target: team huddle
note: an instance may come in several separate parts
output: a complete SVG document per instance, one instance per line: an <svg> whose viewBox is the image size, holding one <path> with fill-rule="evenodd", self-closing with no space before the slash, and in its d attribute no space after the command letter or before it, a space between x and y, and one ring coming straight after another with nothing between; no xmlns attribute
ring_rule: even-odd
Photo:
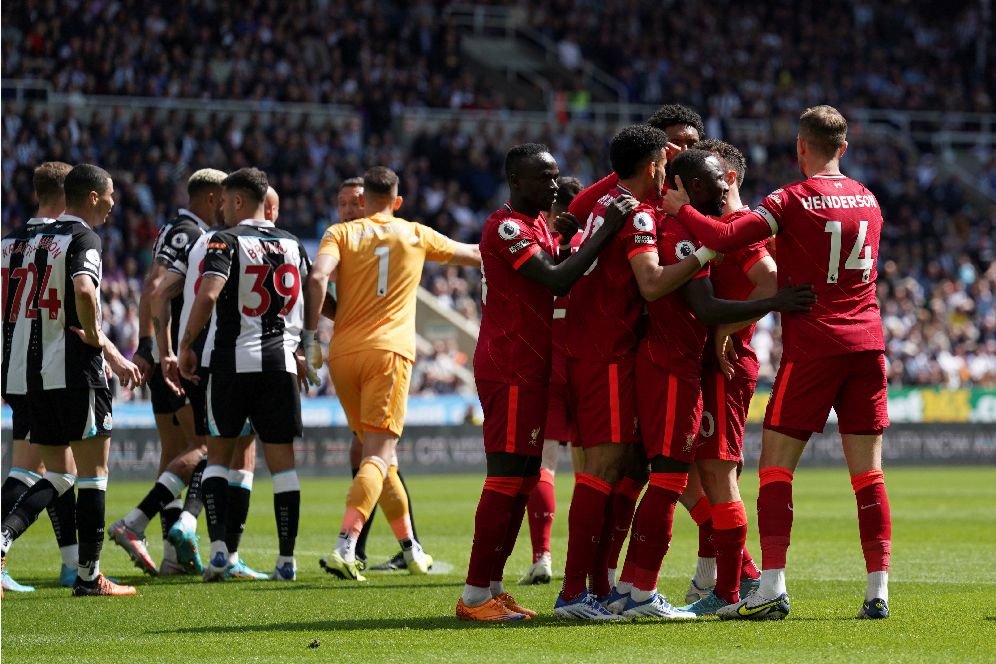
<svg viewBox="0 0 996 664"><path fill-rule="evenodd" d="M510 148L504 164L510 199L483 224L480 245L463 244L395 215L403 203L396 173L378 166L340 189L340 222L326 230L313 262L298 238L278 227L279 198L259 169L199 170L188 179L189 205L159 231L139 310L140 344L131 362L100 331L101 240L95 231L113 208L112 176L97 166L45 163L34 172L39 215L3 240L3 398L13 408L14 466L2 487L4 589L20 589L6 570L8 549L45 508L49 511L64 563L59 579L77 595L134 595L100 573L112 415L108 379L114 374L124 389L147 383L163 447L158 478L144 499L106 532L142 570L152 575L199 574L208 582L236 578L294 581L301 495L292 442L302 434L300 394L325 364L353 435L352 479L339 535L320 567L343 580L364 581L366 533L378 505L401 546L388 567L425 575L434 563L416 535L397 453L415 354L415 294L426 260L482 268L482 324L473 366L483 412L487 474L476 514L468 574L455 614L464 620L507 621L534 617L503 586L504 569L528 510L534 560L522 583L550 582L554 471L560 444L571 443L576 473L563 581L553 612L563 619L780 619L790 613L785 571L792 521L792 476L807 442L835 408L856 501L869 584L858 617L886 618L891 524L881 464L882 433L888 424L883 336L874 287L882 218L874 195L838 169L846 146L846 120L828 105L807 109L801 116L796 150L805 180L773 192L751 211L739 199L747 162L735 146L704 138L702 120L688 108L672 105L615 135L610 146L611 174L586 189L560 172L547 147L527 143ZM771 311L781 311L784 352L765 419L757 506L763 566L759 573L746 547L747 515L738 488L747 411L757 381L758 363L750 344L755 322ZM254 572L237 553L252 493L257 441L272 477L279 550L271 573ZM679 501L699 525L699 563L682 607L672 606L656 588ZM145 529L160 514L164 556L157 566L148 552ZM210 540L209 558L202 563L196 527L203 510ZM316 332L322 315L335 323L326 357Z"/></svg>

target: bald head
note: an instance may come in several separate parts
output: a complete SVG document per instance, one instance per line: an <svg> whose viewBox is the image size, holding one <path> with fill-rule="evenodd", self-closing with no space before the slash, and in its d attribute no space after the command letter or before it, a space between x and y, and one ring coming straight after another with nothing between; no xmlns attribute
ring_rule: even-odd
<svg viewBox="0 0 996 664"><path fill-rule="evenodd" d="M264 218L276 224L279 214L279 196L275 189L270 185L267 189L263 202L264 206Z"/></svg>

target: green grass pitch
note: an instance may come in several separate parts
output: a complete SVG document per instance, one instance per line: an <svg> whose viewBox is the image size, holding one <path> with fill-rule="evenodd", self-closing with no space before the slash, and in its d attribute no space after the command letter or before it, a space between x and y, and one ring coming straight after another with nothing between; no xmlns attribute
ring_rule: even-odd
<svg viewBox="0 0 996 664"><path fill-rule="evenodd" d="M781 623L721 623L714 619L688 623L577 624L555 620L551 611L560 584L519 588L514 583L529 563L530 547L525 524L505 578L520 602L541 612L532 622L505 626L461 623L453 615L467 563L482 476L411 476L410 481L418 527L428 551L439 561L434 575L418 579L403 573L371 573L367 584L341 582L321 572L316 560L329 550L339 525L347 483L341 479L310 479L303 482L303 511L297 554L299 580L294 584L239 582L206 585L194 578L157 580L138 575L122 551L110 543L104 547L103 571L139 586L138 598L74 598L53 583L60 559L45 515L13 548L7 562L14 579L39 586L35 594L5 594L2 605L2 653L4 661L276 661L634 661L861 661L996 661L996 475L992 468L892 469L887 472L894 525L890 620L879 622L853 620L863 594L864 575L852 493L844 469L801 469L795 480L795 525L789 557L790 618ZM258 481L241 555L259 570L273 565L276 542L269 482ZM679 508L660 587L673 600L680 601L694 566L698 538L689 517ZM555 568L562 571L571 476L562 471L557 485L558 507L553 543ZM108 524L138 501L147 484L112 481L108 497ZM386 522L380 519L367 546L374 563L397 551ZM757 495L756 472L747 471L742 485L750 515ZM157 520L148 529L154 555L160 554ZM759 557L756 530L751 531L750 548Z"/></svg>

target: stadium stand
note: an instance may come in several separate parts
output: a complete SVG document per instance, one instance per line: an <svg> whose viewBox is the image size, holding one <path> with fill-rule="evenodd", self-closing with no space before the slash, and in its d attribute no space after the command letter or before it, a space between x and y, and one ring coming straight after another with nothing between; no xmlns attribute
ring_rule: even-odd
<svg viewBox="0 0 996 664"><path fill-rule="evenodd" d="M134 1L74 5L64 11L52 3L33 3L16 17L4 7L3 78L48 81L54 93L243 100L267 111L246 117L234 111L160 110L139 100L84 114L71 105L5 101L2 120L3 226L6 232L24 223L32 211L30 169L42 159L100 162L115 174L119 202L102 234L109 257L104 267L105 332L125 350L135 349L137 296L156 230L183 201L183 180L197 167L254 165L265 169L282 196L281 223L303 238L316 238L335 218L334 194L340 181L378 163L399 171L406 201L401 213L463 241L477 241L480 223L505 197L500 165L507 146L538 139L551 145L563 172L590 182L608 171L607 141L617 125L551 117L540 123L508 123L508 109L528 110L528 100L507 97L501 79L488 79L461 58L461 31L442 3L291 2L287 6L253 0L237 18L223 4L181 3L133 13ZM993 112L993 53L978 61L975 45L979 22L971 6L940 21L932 4L898 7L876 0L818 6L844 40L815 40L817 3L774 2L757 6L664 4L616 19L641 3L591 2L585 11L562 12L562 2L550 0L507 7L508 20L541 27L568 75L580 52L625 84L630 103L682 102L698 108L706 119L707 134L741 145L750 162L743 199L750 202L798 176L791 138L786 132L798 110L834 90L832 102L861 109L944 110L950 100L970 99L975 113ZM894 385L996 386L996 283L991 208L996 189L996 158L984 143L959 155L969 178L957 177L927 135L904 142L852 123L852 143L843 167L875 191L885 211L880 289ZM426 270L424 284L440 304L474 321L479 317L480 276L471 269L439 267ZM413 391L460 390L446 366L467 361L444 343L423 345L432 360L413 383ZM409 120L418 109L491 109L491 120L416 125ZM773 377L779 354L778 327L768 318L756 335L764 379ZM334 103L343 116L282 115L274 102ZM808 87L794 85L798 72L816 60L835 63ZM637 27L688 38L645 41L626 37ZM775 58L772 39L799 57L791 62ZM799 29L772 34L765 25L795 20ZM710 68L686 67L688 58L715 63ZM624 26L621 33L606 31L608 24Z"/></svg>

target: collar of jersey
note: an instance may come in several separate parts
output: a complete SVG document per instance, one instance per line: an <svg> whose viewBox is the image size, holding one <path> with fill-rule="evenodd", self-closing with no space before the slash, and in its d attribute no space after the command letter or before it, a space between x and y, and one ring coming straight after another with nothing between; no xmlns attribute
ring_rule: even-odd
<svg viewBox="0 0 996 664"><path fill-rule="evenodd" d="M244 225L249 226L260 228L269 228L275 226L272 221L257 219L245 219L240 221L238 225L240 226Z"/></svg>
<svg viewBox="0 0 996 664"><path fill-rule="evenodd" d="M54 221L54 219L45 217L33 217L28 220L27 225L44 225L50 223Z"/></svg>
<svg viewBox="0 0 996 664"><path fill-rule="evenodd" d="M396 219L393 215L382 212L378 212L366 218L372 221L379 223L389 223Z"/></svg>
<svg viewBox="0 0 996 664"><path fill-rule="evenodd" d="M616 184L616 187L627 195L635 197L630 189L625 186L620 182Z"/></svg>
<svg viewBox="0 0 996 664"><path fill-rule="evenodd" d="M202 230L206 230L210 227L197 215L188 209L184 208L178 208L178 216L186 216L194 220L199 226Z"/></svg>
<svg viewBox="0 0 996 664"><path fill-rule="evenodd" d="M823 179L843 179L847 177L842 174L816 174L812 176L812 178Z"/></svg>
<svg viewBox="0 0 996 664"><path fill-rule="evenodd" d="M76 221L85 224L89 226L83 219L77 216L64 213L58 217L57 221Z"/></svg>
<svg viewBox="0 0 996 664"><path fill-rule="evenodd" d="M536 222L539 217L535 218L530 217L521 213L517 211L511 206L510 202L506 201L503 205L503 209L510 213L514 216L522 220L532 223Z"/></svg>

